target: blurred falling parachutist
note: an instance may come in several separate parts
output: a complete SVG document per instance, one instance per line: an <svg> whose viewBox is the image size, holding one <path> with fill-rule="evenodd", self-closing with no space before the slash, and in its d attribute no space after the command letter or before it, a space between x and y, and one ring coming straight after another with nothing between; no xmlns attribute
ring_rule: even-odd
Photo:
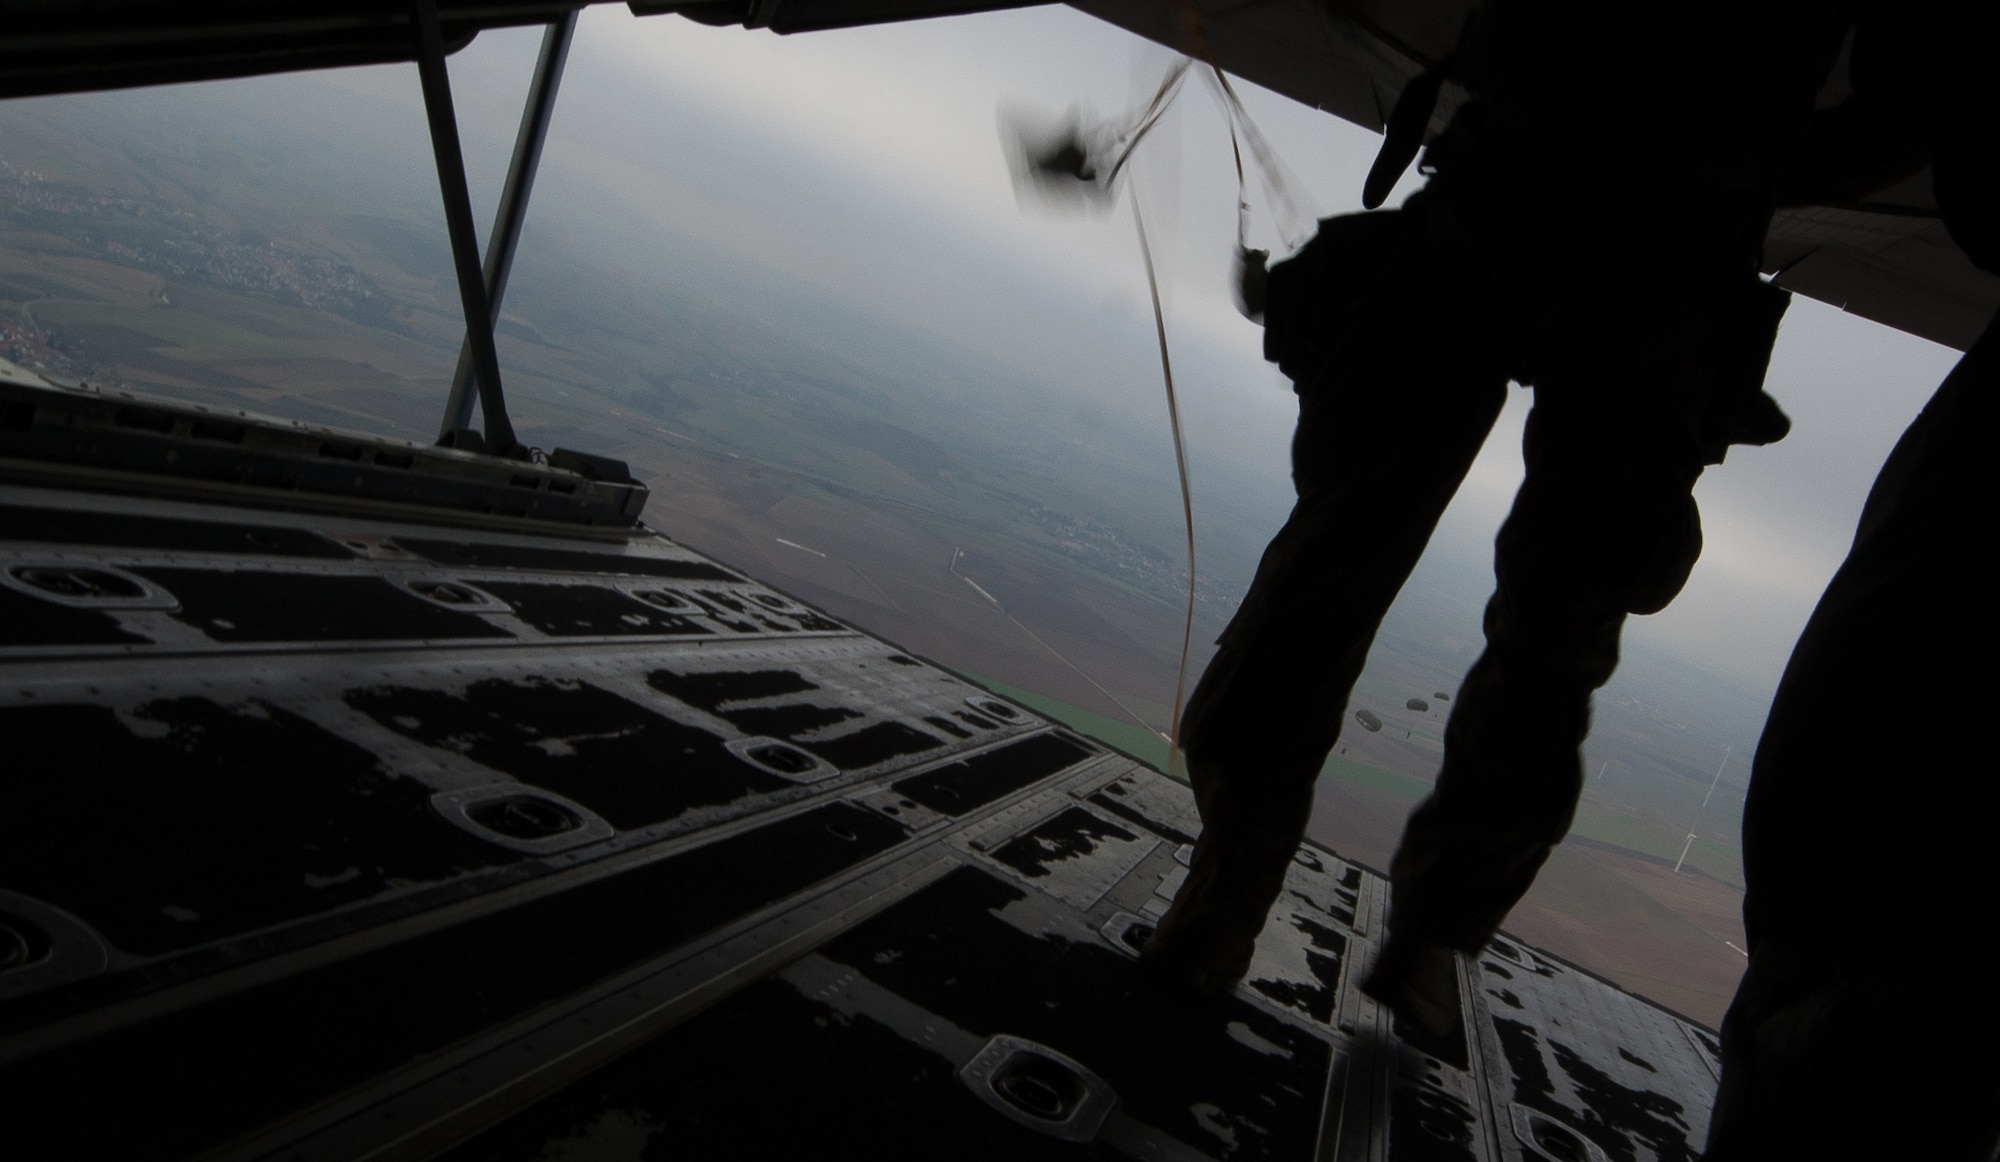
<svg viewBox="0 0 2000 1162"><path fill-rule="evenodd" d="M1022 107L1001 108L998 128L1016 193L1024 206L1032 203L1049 210L1085 209L1101 212L1109 209L1116 197L1116 183L1136 147L1160 121L1178 93L1191 62L1183 58L1172 64L1149 103L1121 119L1092 120L1079 105L1057 120Z"/></svg>
<svg viewBox="0 0 2000 1162"><path fill-rule="evenodd" d="M1179 92L1194 60L1184 57L1171 64L1150 102L1126 118L1122 130L1110 122L1087 123L1080 106L1053 122L1021 108L999 111L1000 137L1019 202L1052 210L1107 211L1116 200L1118 179L1139 144L1158 125ZM1255 127L1226 76L1212 62L1206 67L1228 124L1238 188L1238 224L1233 285L1238 308L1252 322L1262 322L1269 251L1249 246L1249 181L1243 157L1247 143L1287 250L1302 244L1300 202L1291 194L1293 184L1270 146ZM1191 648L1195 598L1196 558L1186 448L1171 363L1163 308L1153 256L1135 189L1130 203L1151 298L1182 502L1187 554L1188 596L1169 740L1177 745ZM1177 746L1170 751L1170 774L1180 758Z"/></svg>
<svg viewBox="0 0 2000 1162"><path fill-rule="evenodd" d="M1015 192L1024 209L1031 205L1046 211L1101 211L1108 208L1113 197L1099 161L1105 151L1104 143L1088 140L1081 109L1072 109L1064 119L1051 123L1046 117L1021 108L1002 109L999 116L1000 135Z"/></svg>

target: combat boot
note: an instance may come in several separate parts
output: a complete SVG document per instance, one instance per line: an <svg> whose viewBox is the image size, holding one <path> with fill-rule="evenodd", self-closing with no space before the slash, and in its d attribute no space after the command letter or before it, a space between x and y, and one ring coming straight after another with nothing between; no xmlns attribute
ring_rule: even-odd
<svg viewBox="0 0 2000 1162"><path fill-rule="evenodd" d="M1142 951L1142 966L1156 977L1196 991L1218 991L1232 987L1248 973L1258 935L1283 888L1286 873L1303 839L1313 802L1313 780L1274 780L1275 785L1242 786L1237 777L1191 759L1190 774L1205 827L1194 848L1188 876Z"/></svg>

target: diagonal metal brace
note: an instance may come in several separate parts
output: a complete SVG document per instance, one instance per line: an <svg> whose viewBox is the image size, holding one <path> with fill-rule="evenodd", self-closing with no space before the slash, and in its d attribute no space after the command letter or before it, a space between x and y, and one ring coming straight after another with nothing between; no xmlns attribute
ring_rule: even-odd
<svg viewBox="0 0 2000 1162"><path fill-rule="evenodd" d="M571 11L547 27L525 104L517 138L484 261L484 287L492 318L497 323L515 251L577 22L577 12ZM441 439L470 427L476 382L473 345L469 334L460 354L440 433Z"/></svg>
<svg viewBox="0 0 2000 1162"><path fill-rule="evenodd" d="M470 351L482 407L486 451L508 454L518 443L506 412L493 333L494 314L480 267L466 172L456 123L435 0L414 0L413 14L418 36L418 65L451 244Z"/></svg>

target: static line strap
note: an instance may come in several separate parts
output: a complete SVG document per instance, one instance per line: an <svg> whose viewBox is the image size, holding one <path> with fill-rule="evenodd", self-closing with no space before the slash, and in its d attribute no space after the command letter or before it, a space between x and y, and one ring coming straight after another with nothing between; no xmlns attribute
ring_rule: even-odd
<svg viewBox="0 0 2000 1162"><path fill-rule="evenodd" d="M1274 225L1287 248L1295 249L1304 243L1304 238L1287 236L1285 223L1311 223L1315 217L1294 192L1293 183L1275 150L1257 127L1226 75L1212 62L1208 62L1211 80L1218 90L1232 137L1232 148L1236 150L1240 200L1247 204L1247 180L1237 136L1248 146L1273 211Z"/></svg>
<svg viewBox="0 0 2000 1162"><path fill-rule="evenodd" d="M1177 765L1179 743L1195 607L1196 559L1190 483L1184 437L1173 376L1163 309L1154 263L1135 189L1131 197L1134 219L1150 291L1182 502L1188 565L1188 596L1170 728L1169 768Z"/></svg>
<svg viewBox="0 0 2000 1162"><path fill-rule="evenodd" d="M1296 223L1311 223L1317 215L1305 211L1293 194L1276 153L1255 126L1241 100L1216 61L1207 31L1207 21L1198 0L1181 0L1177 6L1185 53L1206 65L1213 83L1217 86L1230 127L1239 181L1239 250L1249 251L1247 221L1249 212L1245 171L1237 142L1238 132L1249 144L1275 218L1286 218ZM1274 223L1285 248L1295 251L1307 240L1288 234L1284 220ZM1325 25L1337 2L1312 6Z"/></svg>
<svg viewBox="0 0 2000 1162"><path fill-rule="evenodd" d="M1233 117L1228 120L1233 159L1238 183L1238 220L1237 245L1240 252L1248 252L1248 230L1250 206L1248 200L1247 182L1236 124Z"/></svg>
<svg viewBox="0 0 2000 1162"><path fill-rule="evenodd" d="M1134 127L1121 136L1124 144L1104 179L1105 188L1109 188L1133 154L1139 144L1159 122L1177 95L1191 61L1183 58L1171 66L1151 101L1135 121Z"/></svg>

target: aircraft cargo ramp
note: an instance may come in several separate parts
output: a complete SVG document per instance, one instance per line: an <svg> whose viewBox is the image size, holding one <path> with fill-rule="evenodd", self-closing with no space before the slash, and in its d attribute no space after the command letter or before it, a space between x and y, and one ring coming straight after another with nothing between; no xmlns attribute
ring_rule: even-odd
<svg viewBox="0 0 2000 1162"><path fill-rule="evenodd" d="M1180 881L1197 822L1184 786L658 535L563 516L504 515L510 488L574 498L580 485L553 468L486 481L412 445L16 384L0 403L0 726L9 750L0 828L0 1080L11 1138L69 1157L467 1158L1221 1158L1640 1162L1697 1155L1716 1069L1712 1037L1687 1021L1508 939L1461 963L1462 1036L1404 1037L1356 984L1383 929L1386 883L1326 850L1302 848L1246 984L1218 999L1157 990L1135 971L1134 954ZM456 507L428 507L385 485L346 508L291 457L450 476ZM199 457L148 453L145 439L238 449L239 480ZM36 458L53 441L99 448L99 467Z"/></svg>

